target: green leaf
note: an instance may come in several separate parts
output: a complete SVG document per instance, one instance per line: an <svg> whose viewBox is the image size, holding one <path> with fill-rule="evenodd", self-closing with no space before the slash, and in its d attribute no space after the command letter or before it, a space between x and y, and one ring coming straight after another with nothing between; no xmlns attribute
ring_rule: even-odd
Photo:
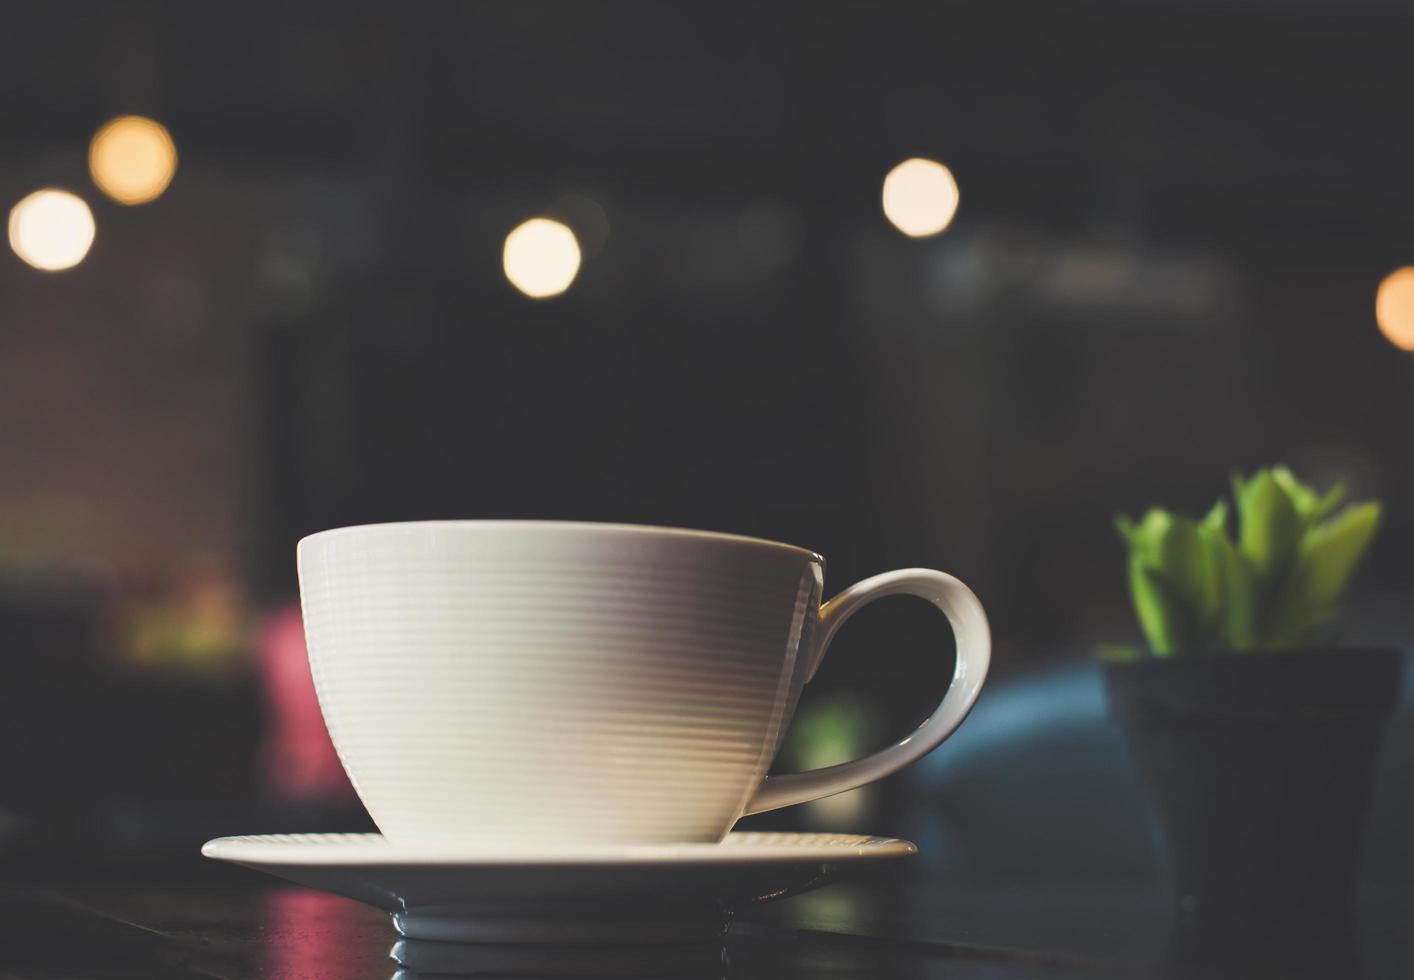
<svg viewBox="0 0 1414 980"><path fill-rule="evenodd" d="M1160 529L1147 542L1148 546L1146 558L1149 564L1161 572L1167 581L1196 603L1200 610L1207 606L1206 597L1210 591L1206 558L1197 524L1186 516L1158 512L1166 520L1153 522ZM1146 525L1151 524L1146 517Z"/></svg>
<svg viewBox="0 0 1414 980"><path fill-rule="evenodd" d="M1216 531L1225 535L1227 523L1227 505L1225 500L1219 499L1205 516L1200 523L1200 528L1205 531Z"/></svg>
<svg viewBox="0 0 1414 980"><path fill-rule="evenodd" d="M1130 559L1129 568L1130 592L1143 630L1156 656L1212 644L1217 636L1222 598L1199 524L1187 517L1152 507L1137 524L1122 517L1115 522L1129 544Z"/></svg>
<svg viewBox="0 0 1414 980"><path fill-rule="evenodd" d="M1244 475L1236 472L1232 478L1236 515L1236 540L1229 530L1228 505L1219 500L1200 521L1152 507L1137 522L1121 514L1114 523L1129 547L1128 575L1131 595L1143 632L1155 656L1223 648L1235 650L1282 648L1303 644L1338 617L1340 600L1372 540L1381 515L1377 502L1352 506L1330 518L1344 498L1344 487L1337 485L1322 496L1282 465ZM1105 648L1100 655L1111 659L1130 656L1124 648Z"/></svg>
<svg viewBox="0 0 1414 980"><path fill-rule="evenodd" d="M1309 524L1313 525L1322 520L1344 499L1346 491L1344 484L1336 484L1325 496L1319 500L1314 508L1305 516Z"/></svg>
<svg viewBox="0 0 1414 980"><path fill-rule="evenodd" d="M1116 519L1116 525L1129 544L1131 553L1153 564L1160 564L1163 559L1163 540L1171 531L1174 520L1173 515L1160 508L1150 508L1137 523L1122 515Z"/></svg>
<svg viewBox="0 0 1414 980"><path fill-rule="evenodd" d="M1313 489L1299 480L1287 466L1279 465L1272 467L1267 471L1287 496L1299 515L1303 516L1311 511L1316 505L1318 497Z"/></svg>
<svg viewBox="0 0 1414 980"><path fill-rule="evenodd" d="M1304 540L1295 573L1301 587L1300 597L1319 603L1333 604L1339 600L1370 544L1379 522L1381 509L1377 501L1347 507L1342 513L1313 529Z"/></svg>
<svg viewBox="0 0 1414 980"><path fill-rule="evenodd" d="M1303 524L1290 497L1270 471L1262 470L1245 482L1234 476L1234 483L1239 520L1239 537L1238 550L1249 563L1256 576L1258 588L1265 591L1270 586L1276 574L1296 552L1303 529Z"/></svg>
<svg viewBox="0 0 1414 980"><path fill-rule="evenodd" d="M1337 484L1323 498L1310 486L1303 483L1285 466L1276 466L1271 469L1272 476L1286 493L1298 514L1307 527L1313 526L1333 510L1344 497L1345 489L1342 484Z"/></svg>
<svg viewBox="0 0 1414 980"><path fill-rule="evenodd" d="M1275 648L1297 645L1336 616L1340 599L1368 549L1380 519L1380 506L1376 501L1348 507L1338 515L1311 529L1303 540L1293 568L1273 603L1273 612L1264 645Z"/></svg>
<svg viewBox="0 0 1414 980"><path fill-rule="evenodd" d="M1239 472L1234 472L1231 477L1233 499L1237 501L1241 500L1245 493L1246 486L1244 477Z"/></svg>
<svg viewBox="0 0 1414 980"><path fill-rule="evenodd" d="M1226 533L1226 527L1210 513L1201 526L1204 544L1207 551L1218 604L1215 616L1215 645L1234 650L1252 649L1257 639L1258 599L1254 574L1244 557L1239 553Z"/></svg>
<svg viewBox="0 0 1414 980"><path fill-rule="evenodd" d="M1165 579L1162 573L1145 563L1137 556L1131 556L1129 567L1129 580L1131 595L1142 630L1154 654L1161 657L1192 648L1198 629L1193 605L1189 597Z"/></svg>
<svg viewBox="0 0 1414 980"><path fill-rule="evenodd" d="M1225 600L1218 543L1227 541L1226 529L1227 507L1225 501L1218 500L1197 526L1197 533L1203 557L1203 567L1197 595L1199 617L1202 623L1207 643L1214 644L1220 639Z"/></svg>
<svg viewBox="0 0 1414 980"><path fill-rule="evenodd" d="M1127 515L1116 515L1115 521L1115 525L1117 529L1126 542L1133 543L1135 536L1139 529Z"/></svg>

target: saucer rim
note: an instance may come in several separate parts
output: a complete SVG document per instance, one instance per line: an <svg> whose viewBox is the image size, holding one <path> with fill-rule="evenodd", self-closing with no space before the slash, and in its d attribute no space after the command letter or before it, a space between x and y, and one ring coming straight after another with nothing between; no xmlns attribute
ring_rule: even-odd
<svg viewBox="0 0 1414 980"><path fill-rule="evenodd" d="M327 833L242 835L209 839L200 850L207 859L241 864L346 867L417 867L658 866L704 866L854 862L904 859L917 855L917 846L908 840L880 836L761 832L746 831L731 833L721 842L565 845L547 848L534 845L487 845L465 850L451 850L444 844L394 844L378 833ZM745 842L744 837L776 838L770 842ZM831 841L800 841L809 837L838 838Z"/></svg>

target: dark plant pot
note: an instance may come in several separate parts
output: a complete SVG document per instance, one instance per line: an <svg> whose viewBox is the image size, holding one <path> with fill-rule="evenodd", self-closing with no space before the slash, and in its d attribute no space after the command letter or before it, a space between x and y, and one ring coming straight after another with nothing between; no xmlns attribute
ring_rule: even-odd
<svg viewBox="0 0 1414 980"><path fill-rule="evenodd" d="M1389 650L1328 649L1272 653L1224 653L1106 664L1105 683L1111 717L1124 729L1132 759L1149 796L1164 862L1179 907L1176 952L1183 959L1266 959L1265 953L1324 954L1338 961L1354 953L1351 905L1380 739L1399 686L1403 655Z"/></svg>

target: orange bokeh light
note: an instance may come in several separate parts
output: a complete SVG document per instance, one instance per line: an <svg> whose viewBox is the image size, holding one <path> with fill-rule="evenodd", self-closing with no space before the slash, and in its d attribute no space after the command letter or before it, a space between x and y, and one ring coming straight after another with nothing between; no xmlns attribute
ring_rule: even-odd
<svg viewBox="0 0 1414 980"><path fill-rule="evenodd" d="M1376 299L1376 319L1380 329L1391 343L1404 350L1414 351L1414 267L1408 266L1396 270L1385 277L1378 289Z"/></svg>

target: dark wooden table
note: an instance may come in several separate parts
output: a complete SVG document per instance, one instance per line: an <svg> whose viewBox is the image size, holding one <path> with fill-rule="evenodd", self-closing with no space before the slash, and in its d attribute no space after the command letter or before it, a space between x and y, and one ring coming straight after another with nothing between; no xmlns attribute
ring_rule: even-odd
<svg viewBox="0 0 1414 980"><path fill-rule="evenodd" d="M721 947L579 949L477 947L399 942L385 914L336 897L287 886L232 868L180 880L154 881L135 865L101 880L25 881L0 890L0 977L9 980L115 980L142 977L307 980L362 980L368 978L555 976L946 978L950 980L1012 980L1016 978L1141 977L1193 978L1291 976L1308 971L1235 965L1181 966L1168 962L1168 910L1162 897L1117 885L997 888L958 894L921 874L890 881L842 883L738 915ZM1376 980L1414 977L1413 905L1407 896L1363 896L1358 956L1312 969L1309 975Z"/></svg>

